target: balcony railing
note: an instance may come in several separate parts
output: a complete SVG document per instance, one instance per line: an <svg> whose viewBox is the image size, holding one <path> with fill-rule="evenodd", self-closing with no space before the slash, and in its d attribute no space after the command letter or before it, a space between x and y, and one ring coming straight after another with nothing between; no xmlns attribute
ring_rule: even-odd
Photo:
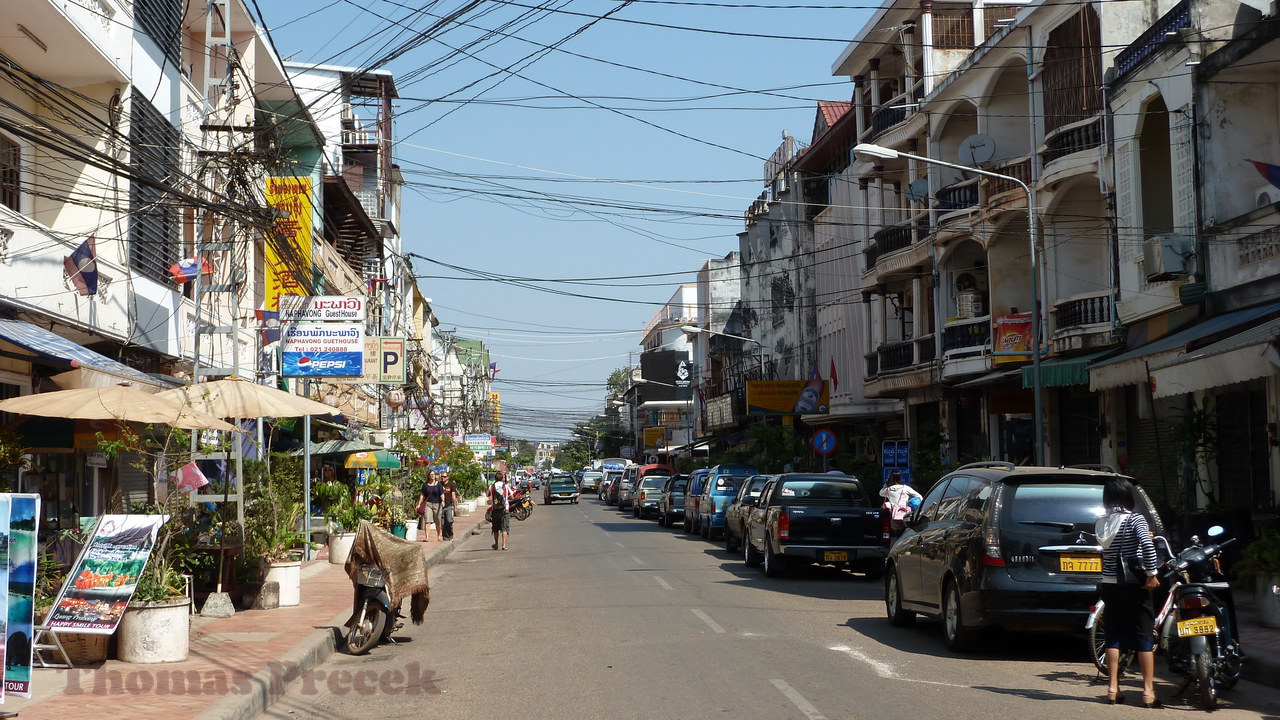
<svg viewBox="0 0 1280 720"><path fill-rule="evenodd" d="M951 323L943 327L943 352L945 353L961 350L986 347L990 340L990 315L975 319Z"/></svg>
<svg viewBox="0 0 1280 720"><path fill-rule="evenodd" d="M1110 323L1112 319L1112 298L1110 294L1105 292L1067 299L1057 304L1052 310L1055 320L1055 327L1059 330L1083 326Z"/></svg>
<svg viewBox="0 0 1280 720"><path fill-rule="evenodd" d="M1072 125L1056 132L1046 141L1046 147L1041 156L1042 162L1045 166L1058 159L1074 153L1095 148L1101 145L1103 141L1101 116L1096 116L1077 124Z"/></svg>
<svg viewBox="0 0 1280 720"><path fill-rule="evenodd" d="M879 257L880 252L878 247L873 240L863 251L864 257L864 272L868 271L874 267Z"/></svg>
<svg viewBox="0 0 1280 720"><path fill-rule="evenodd" d="M909 247L913 244L915 236L915 226L914 222L909 221L898 225L883 228L872 235L879 254L884 255Z"/></svg>
<svg viewBox="0 0 1280 720"><path fill-rule="evenodd" d="M918 364L932 363L936 357L936 348L933 334L930 334L916 339L916 359Z"/></svg>
<svg viewBox="0 0 1280 720"><path fill-rule="evenodd" d="M1177 30L1191 27L1189 4L1188 0L1184 0L1173 7L1167 13L1123 50L1118 53L1114 61L1118 78L1122 78L1157 51L1164 43L1177 36Z"/></svg>
<svg viewBox="0 0 1280 720"><path fill-rule="evenodd" d="M1012 161L995 167L991 171L1015 178L1030 185L1032 175L1030 157ZM996 178L986 178L988 195L995 195L1021 188L1017 184L1010 181Z"/></svg>
<svg viewBox="0 0 1280 720"><path fill-rule="evenodd" d="M873 139L878 137L889 129L904 121L908 113L909 108L904 105L888 105L880 108L872 113L871 119L872 135Z"/></svg>
<svg viewBox="0 0 1280 720"><path fill-rule="evenodd" d="M959 210L977 206L979 204L978 179L974 178L943 188L938 192L935 205L938 210L945 211Z"/></svg>
<svg viewBox="0 0 1280 720"><path fill-rule="evenodd" d="M871 378L877 376L879 373L879 365L878 361L879 357L878 353L873 353L875 352L864 355L864 359L866 367L866 377Z"/></svg>
<svg viewBox="0 0 1280 720"><path fill-rule="evenodd" d="M879 357L879 368L881 372L893 372L909 368L915 364L914 353L915 342L911 340L885 343L876 350Z"/></svg>

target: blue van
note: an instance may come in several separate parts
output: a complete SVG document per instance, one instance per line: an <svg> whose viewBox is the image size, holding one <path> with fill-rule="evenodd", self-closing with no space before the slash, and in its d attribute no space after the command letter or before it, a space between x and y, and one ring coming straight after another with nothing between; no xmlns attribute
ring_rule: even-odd
<svg viewBox="0 0 1280 720"><path fill-rule="evenodd" d="M710 469L696 469L690 475L684 497L683 529L685 533L693 533L697 529L693 522L697 515L697 506L700 501L702 490L710 473Z"/></svg>
<svg viewBox="0 0 1280 720"><path fill-rule="evenodd" d="M759 473L754 466L746 465L719 465L711 468L701 492L701 500L696 506L698 517L694 523L703 538L712 539L723 533L726 527L725 510L734 500L743 481Z"/></svg>

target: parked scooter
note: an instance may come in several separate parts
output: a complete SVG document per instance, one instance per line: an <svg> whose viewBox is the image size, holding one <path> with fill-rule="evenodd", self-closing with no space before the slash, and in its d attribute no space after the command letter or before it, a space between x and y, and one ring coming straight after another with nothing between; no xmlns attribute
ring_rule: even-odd
<svg viewBox="0 0 1280 720"><path fill-rule="evenodd" d="M1234 537L1217 544L1205 545L1194 535L1189 546L1162 566L1162 575L1172 582L1169 601L1171 608L1159 630L1161 646L1167 653L1170 671L1188 678L1175 694L1181 695L1194 683L1200 701L1206 710L1214 710L1219 690L1232 688L1240 678L1245 657L1240 646L1231 592L1219 565L1219 557L1224 548L1235 542ZM1211 539L1224 533L1222 526L1212 526L1207 533Z"/></svg>
<svg viewBox="0 0 1280 720"><path fill-rule="evenodd" d="M403 626L399 607L391 608L383 569L373 564L360 564L355 582L354 605L355 621L349 626L346 639L347 651L355 656L365 654L380 642L393 641L391 635Z"/></svg>
<svg viewBox="0 0 1280 720"><path fill-rule="evenodd" d="M514 519L522 521L528 518L531 514L535 505L530 494L521 491L517 491L508 498L508 511ZM485 520L492 522L492 504L486 511Z"/></svg>

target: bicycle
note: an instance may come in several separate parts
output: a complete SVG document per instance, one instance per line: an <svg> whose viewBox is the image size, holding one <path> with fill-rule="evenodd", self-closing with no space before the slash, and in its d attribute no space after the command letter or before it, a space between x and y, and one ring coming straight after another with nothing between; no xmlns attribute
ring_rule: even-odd
<svg viewBox="0 0 1280 720"><path fill-rule="evenodd" d="M1100 599L1091 609L1085 624L1088 634L1088 640L1093 662L1101 675L1106 675L1108 670L1105 653L1106 644L1104 614L1105 602ZM1183 583L1180 578L1173 581L1153 624L1153 648L1159 648L1161 644L1161 632L1166 619L1173 607L1174 588ZM1125 670L1132 665L1136 658L1136 651L1122 650L1119 663L1120 674L1124 674ZM1161 567L1170 559L1176 558L1166 537L1156 536L1157 546L1163 545L1167 558L1161 562Z"/></svg>

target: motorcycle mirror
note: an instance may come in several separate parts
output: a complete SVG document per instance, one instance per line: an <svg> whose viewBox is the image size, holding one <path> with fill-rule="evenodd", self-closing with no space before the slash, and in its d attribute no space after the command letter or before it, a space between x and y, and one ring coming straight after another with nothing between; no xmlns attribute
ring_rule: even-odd
<svg viewBox="0 0 1280 720"><path fill-rule="evenodd" d="M1209 528L1205 533L1210 537L1217 537L1223 534L1225 530L1222 526L1216 525Z"/></svg>

